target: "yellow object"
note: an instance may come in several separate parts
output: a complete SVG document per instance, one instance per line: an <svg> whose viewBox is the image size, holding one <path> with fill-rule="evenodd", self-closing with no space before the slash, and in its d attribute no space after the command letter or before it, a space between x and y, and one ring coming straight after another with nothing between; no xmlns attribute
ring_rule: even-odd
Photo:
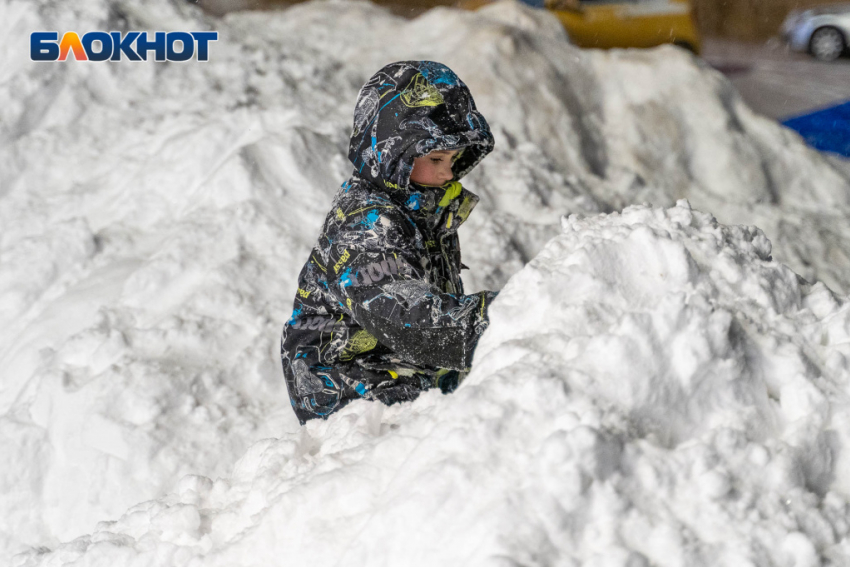
<svg viewBox="0 0 850 567"><path fill-rule="evenodd" d="M432 85L423 77L421 73L416 73L400 96L403 103L408 107L417 107L436 106L444 104L444 100L438 89Z"/></svg>
<svg viewBox="0 0 850 567"><path fill-rule="evenodd" d="M646 48L668 43L677 44L699 54L701 46L700 38L692 17L692 8L690 0L545 0L545 8L550 11L560 20L573 44L587 48ZM461 0L460 6L469 9L477 9L492 0ZM526 4L535 4L534 0L526 0Z"/></svg>
<svg viewBox="0 0 850 567"><path fill-rule="evenodd" d="M334 266L334 272L338 274L340 269L346 263L350 257L350 253L346 248L338 261Z"/></svg>
<svg viewBox="0 0 850 567"><path fill-rule="evenodd" d="M357 355L375 348L378 342L376 338L367 331L361 329L356 332L345 346L339 360L348 361L352 359Z"/></svg>
<svg viewBox="0 0 850 567"><path fill-rule="evenodd" d="M324 266L323 267L315 257L311 255L311 258L314 264L320 268L323 272L327 273L327 271Z"/></svg>
<svg viewBox="0 0 850 567"><path fill-rule="evenodd" d="M462 187L460 183L456 182L450 182L445 185L446 189L445 193L438 204L438 207L447 207L451 202L453 200L460 195L462 191Z"/></svg>
<svg viewBox="0 0 850 567"><path fill-rule="evenodd" d="M473 203L472 198L466 197L458 208L457 215L461 220L463 222L465 222L471 211L473 207Z"/></svg>

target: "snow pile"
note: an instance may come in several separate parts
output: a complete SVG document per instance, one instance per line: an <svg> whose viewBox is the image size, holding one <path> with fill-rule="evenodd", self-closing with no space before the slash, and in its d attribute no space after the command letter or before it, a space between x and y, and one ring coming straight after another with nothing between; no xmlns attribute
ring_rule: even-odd
<svg viewBox="0 0 850 567"><path fill-rule="evenodd" d="M328 422L310 422L303 430L254 444L227 479L186 476L166 498L136 505L116 521L100 523L94 533L64 545L48 556L19 557L20 565L61 565L83 560L87 565L252 565L325 563L337 565L607 565L640 566L845 565L850 559L847 477L850 415L850 302L836 298L824 285L804 286L786 266L769 260L770 244L758 228L724 226L682 201L673 209L630 207L621 214L564 219L563 233L507 284L493 308L493 325L480 346L472 375L455 396L428 393L415 403L390 407L353 403Z"/></svg>
<svg viewBox="0 0 850 567"><path fill-rule="evenodd" d="M543 14L506 2L476 13L436 10L409 22L368 4L316 2L272 14L240 14L211 20L179 0L117 1L7 0L0 4L0 26L9 47L0 54L0 453L0 556L42 546L59 550L44 561L59 562L97 540L121 553L239 554L238 530L252 523L250 509L286 516L286 523L255 519L283 543L328 523L341 525L364 510L382 510L371 522L391 526L386 496L411 492L403 473L443 467L417 439L462 454L485 450L498 466L530 471L519 456L489 442L488 430L429 438L431 430L447 432L437 411L473 416L472 399L498 399L504 361L481 355L477 381L451 398L427 396L415 404L387 409L366 404L338 418L300 430L289 407L277 360L279 329L290 313L295 281L336 188L351 171L345 158L355 95L363 82L385 62L427 57L449 64L466 81L497 136L497 150L464 182L483 199L462 232L464 261L474 268L467 287L499 288L559 232L562 214L608 212L645 200L668 207L682 196L728 223L758 224L774 243L773 255L809 279L820 278L835 289L850 290L850 231L846 223L850 173L803 146L796 135L750 113L723 78L674 48L643 52L582 52L565 44L561 28ZM222 33L206 64L28 62L29 32L106 29L210 30ZM805 297L821 299L812 328L758 310L763 303L780 314L791 309L765 299L759 277L727 261L704 261L741 288L718 288L720 296L757 302L746 316L763 324L758 336L828 329L799 363L800 375L841 376L842 360L828 349L847 325L821 285ZM413 534L438 532L465 542L443 552L488 548L491 524L534 509L524 500L503 503L488 484L480 494L492 498L492 518L474 518L484 507L430 513L457 484L461 487L466 464L446 464L448 472L413 500L396 501ZM598 362L642 372L628 388L655 387L668 367L716 367L723 356L698 346L672 357L667 340L597 354ZM687 416L660 420L657 408L681 402L667 385L656 404L620 386L622 410L610 411L672 452L688 429ZM567 288L555 287L551 299L527 297L523 310L540 309L547 316L524 320L531 331L558 319ZM527 379L528 395L555 400L575 376L554 363L549 381ZM346 463L319 454L359 455L364 466L329 476L325 488L295 489ZM640 299L639 264L602 280ZM616 460L580 477L636 480L616 451ZM98 521L120 517L132 505L151 500L116 526L59 549L59 543L93 531ZM527 534L513 524L510 557L519 557L540 534L532 521ZM801 482L827 503L829 474L805 473ZM665 337L708 320L687 309ZM744 358L749 368L764 368L773 384L789 370ZM396 426L415 433L385 445L375 440ZM648 323L638 321L620 332L639 342ZM353 531L349 548L382 554ZM506 341L508 329L497 321L487 341ZM841 442L823 423L818 447ZM565 417L538 418L540 431L560 426ZM765 361L779 358L781 341L763 347ZM286 511L273 508L273 491L288 494ZM518 477L498 468L490 482L512 481ZM113 545L107 531L140 537ZM595 398L570 393L569 404L591 404ZM600 429L600 450L607 455L607 429ZM187 499L187 508L167 508L178 498ZM528 352L548 353L545 339ZM633 438L611 433L624 448ZM810 447L813 432L793 447ZM586 323L606 321L604 309ZM371 457L388 469L368 469ZM827 546L804 530L820 551ZM630 361L642 352L647 366ZM700 405L695 415L715 415ZM771 263L770 273L789 274ZM294 543L284 555L301 553Z"/></svg>

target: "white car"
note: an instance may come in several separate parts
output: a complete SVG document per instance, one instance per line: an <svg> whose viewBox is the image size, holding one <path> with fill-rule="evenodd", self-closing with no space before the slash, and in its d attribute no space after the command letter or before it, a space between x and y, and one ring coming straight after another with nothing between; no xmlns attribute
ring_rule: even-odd
<svg viewBox="0 0 850 567"><path fill-rule="evenodd" d="M850 3L821 6L803 11L795 10L789 14L782 27L782 33L791 48L797 51L808 52L819 60L828 61L835 60L845 52L850 44Z"/></svg>

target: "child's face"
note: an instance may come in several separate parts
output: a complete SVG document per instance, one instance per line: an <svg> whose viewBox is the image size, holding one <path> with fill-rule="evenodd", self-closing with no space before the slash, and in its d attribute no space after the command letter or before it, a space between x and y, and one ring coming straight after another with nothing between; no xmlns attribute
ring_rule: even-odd
<svg viewBox="0 0 850 567"><path fill-rule="evenodd" d="M445 150L443 151L434 151L425 156L414 159L414 166L409 180L422 185L441 186L450 181L454 178L452 167L453 162L460 150Z"/></svg>

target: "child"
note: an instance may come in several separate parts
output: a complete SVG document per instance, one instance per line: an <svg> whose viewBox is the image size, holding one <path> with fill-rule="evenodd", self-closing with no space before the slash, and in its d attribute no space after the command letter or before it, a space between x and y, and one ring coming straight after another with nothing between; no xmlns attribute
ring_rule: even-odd
<svg viewBox="0 0 850 567"><path fill-rule="evenodd" d="M283 369L293 408L300 422L328 415L358 397L390 404L415 399L421 391L438 386L445 394L456 388L470 366L474 347L488 323L487 311L496 291L464 295L460 274L462 268L457 231L479 199L456 182L491 152L494 142L488 124L476 108L467 86L445 65L428 61L406 61L386 65L362 87L356 105L349 157L354 165L353 175L338 191L317 242L300 274L292 317L284 326L281 349Z"/></svg>

